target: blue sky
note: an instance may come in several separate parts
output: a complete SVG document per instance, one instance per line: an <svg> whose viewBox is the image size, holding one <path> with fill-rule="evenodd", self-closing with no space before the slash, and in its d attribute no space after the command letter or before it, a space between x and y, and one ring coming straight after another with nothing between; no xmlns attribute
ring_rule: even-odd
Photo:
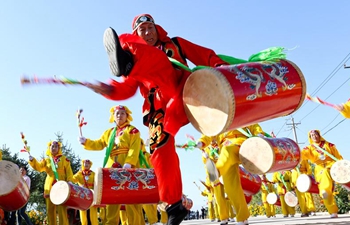
<svg viewBox="0 0 350 225"><path fill-rule="evenodd" d="M1 32L0 51L0 100L2 112L0 119L0 147L4 144L13 152L17 152L23 147L19 132L23 131L31 148L33 156L38 157L45 151L47 142L55 138L55 133L62 132L64 138L81 158L88 158L93 160L95 168L102 165L104 152L89 152L84 150L77 141L78 131L75 114L77 109L81 108L88 125L83 127L83 136L97 140L104 131L113 125L108 123L109 115L109 108L117 104L125 104L133 111L134 125L140 129L143 138L147 138L147 128L142 125L141 116L142 99L139 94L128 100L119 102L110 101L83 87L74 86L44 85L21 86L20 77L24 74L50 78L54 75L63 76L84 81L106 81L111 78L106 55L102 43L102 36L105 29L111 25L119 33L130 32L133 17L141 13L150 13L158 23L166 29L170 36L180 36L198 44L212 48L218 53L246 59L252 54L269 47L280 46L290 49L298 46L294 51L289 51L287 57L299 66L306 79L308 92L334 103L345 102L350 96L350 69L343 69L342 65L348 60L350 51L350 24L348 19L350 1L339 1L234 1L230 0L214 1L127 1L38 1L0 1L0 28ZM312 129L320 129L322 133L328 132L324 137L329 141L335 143L344 158L350 159L349 147L348 119L337 125L343 119L334 109L306 101L303 106L293 115L295 122L299 124L296 131L301 147L305 146L307 139L307 132ZM194 200L194 209L199 209L206 201L192 182L205 177L200 151L188 152L178 149L181 165L184 187L184 193ZM291 123L289 115L261 123L262 128L268 133L272 131L280 137L288 137L294 139L293 133L287 124ZM197 138L201 136L190 124L181 129L176 138L179 144L186 142L185 134L190 134ZM318 88L325 80L329 80L322 88ZM20 152L20 157L27 158L26 154Z"/></svg>

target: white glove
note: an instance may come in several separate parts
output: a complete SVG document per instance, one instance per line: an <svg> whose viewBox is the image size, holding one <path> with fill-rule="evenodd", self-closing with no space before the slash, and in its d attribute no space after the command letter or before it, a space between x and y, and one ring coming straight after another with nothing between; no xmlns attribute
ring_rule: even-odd
<svg viewBox="0 0 350 225"><path fill-rule="evenodd" d="M33 156L29 155L29 161L31 161L35 158Z"/></svg>
<svg viewBox="0 0 350 225"><path fill-rule="evenodd" d="M260 132L257 136L258 136L262 138L266 137L262 134Z"/></svg>
<svg viewBox="0 0 350 225"><path fill-rule="evenodd" d="M131 164L127 163L126 162L123 166L123 169L130 169L131 168Z"/></svg>
<svg viewBox="0 0 350 225"><path fill-rule="evenodd" d="M207 159L209 158L209 155L205 152L203 152L202 154L202 158L203 157Z"/></svg>
<svg viewBox="0 0 350 225"><path fill-rule="evenodd" d="M202 142L198 142L197 144L196 142L196 148L197 148L201 149L203 146Z"/></svg>
<svg viewBox="0 0 350 225"><path fill-rule="evenodd" d="M79 137L78 138L78 142L79 140L80 144L84 145L86 141L86 138L82 136L81 136Z"/></svg>

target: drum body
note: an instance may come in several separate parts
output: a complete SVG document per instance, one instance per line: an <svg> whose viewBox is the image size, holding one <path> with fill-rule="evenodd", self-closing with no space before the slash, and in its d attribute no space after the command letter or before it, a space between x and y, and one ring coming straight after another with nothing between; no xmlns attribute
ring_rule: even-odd
<svg viewBox="0 0 350 225"><path fill-rule="evenodd" d="M246 195L245 193L244 197L245 196L246 203L249 204L251 202L252 198L253 195Z"/></svg>
<svg viewBox="0 0 350 225"><path fill-rule="evenodd" d="M293 63L287 60L281 60L277 62L253 62L227 66L201 69L194 72L190 75L185 84L183 92L183 97L185 109L188 118L191 123L199 132L208 136L213 136L224 132L271 119L291 114L299 108L305 99L306 91L306 83L303 75L298 67Z"/></svg>
<svg viewBox="0 0 350 225"><path fill-rule="evenodd" d="M67 208L71 208L79 210L86 210L90 208L93 202L93 193L90 189L76 185L72 183L64 181L57 181L52 187L50 191L50 199L53 204L58 205L63 205L69 207Z"/></svg>
<svg viewBox="0 0 350 225"><path fill-rule="evenodd" d="M261 179L258 175L254 174L252 174L249 172L244 168L240 166L239 165L241 184L242 188L245 194L245 195L250 196L258 193L260 190L262 184L262 180Z"/></svg>
<svg viewBox="0 0 350 225"><path fill-rule="evenodd" d="M319 194L319 193L318 185L313 176L308 175L304 174L300 174L298 178L297 179L296 184L297 188L301 193L308 192L314 194Z"/></svg>
<svg viewBox="0 0 350 225"><path fill-rule="evenodd" d="M341 184L346 184L350 183L350 161L348 160L337 160L332 166L330 170L330 174L333 180L338 183Z"/></svg>
<svg viewBox="0 0 350 225"><path fill-rule="evenodd" d="M284 199L287 205L291 207L295 207L298 203L298 200L296 195L293 191L289 191L284 195Z"/></svg>
<svg viewBox="0 0 350 225"><path fill-rule="evenodd" d="M292 139L286 138L273 138L251 137L244 141L240 147L239 156L242 163L245 169L254 174L263 175L261 174L271 173L279 171L290 170L296 167L300 161L301 157L300 149L298 145Z"/></svg>
<svg viewBox="0 0 350 225"><path fill-rule="evenodd" d="M94 204L100 205L101 204L140 204L159 203L159 197L157 180L153 169L146 169L142 168L134 169L112 168L98 168L95 174L94 199Z"/></svg>
<svg viewBox="0 0 350 225"><path fill-rule="evenodd" d="M9 161L1 160L0 163L0 207L5 211L14 211L19 209L23 207L28 202L30 193L28 187L21 174L17 165Z"/></svg>

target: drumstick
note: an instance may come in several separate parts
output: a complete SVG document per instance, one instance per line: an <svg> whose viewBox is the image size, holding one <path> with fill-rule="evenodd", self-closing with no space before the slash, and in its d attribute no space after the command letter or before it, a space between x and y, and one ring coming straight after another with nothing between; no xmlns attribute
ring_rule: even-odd
<svg viewBox="0 0 350 225"><path fill-rule="evenodd" d="M20 152L26 152L30 155L31 155L30 152L30 148L27 144L27 140L25 140L25 137L23 132L20 132L22 141L23 141L24 145L24 149L21 149Z"/></svg>
<svg viewBox="0 0 350 225"><path fill-rule="evenodd" d="M38 78L38 77L34 75L32 78L27 78L29 77L23 76L21 78L21 83L22 85L35 84L60 84L67 85L65 84L74 85L80 85L87 86L92 83L87 82L83 82L76 80L67 78L62 76L59 78L58 79L55 75L53 78Z"/></svg>
<svg viewBox="0 0 350 225"><path fill-rule="evenodd" d="M78 124L80 137L82 137L82 126L86 125L87 123L88 122L84 122L84 117L81 118L81 114L83 111L83 109L79 109L78 111L77 109L76 117L77 115L77 120Z"/></svg>
<svg viewBox="0 0 350 225"><path fill-rule="evenodd" d="M192 182L197 186L197 188L201 191L200 187L197 185L195 181Z"/></svg>

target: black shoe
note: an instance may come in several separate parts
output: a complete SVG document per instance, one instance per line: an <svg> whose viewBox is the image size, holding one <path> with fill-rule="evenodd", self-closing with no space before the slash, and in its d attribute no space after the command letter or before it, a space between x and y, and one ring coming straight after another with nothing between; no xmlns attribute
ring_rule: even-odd
<svg viewBox="0 0 350 225"><path fill-rule="evenodd" d="M188 214L190 212L183 206L182 201L182 200L179 201L173 204L168 208L167 207L166 211L168 215L168 220L167 225L179 225L184 219Z"/></svg>
<svg viewBox="0 0 350 225"><path fill-rule="evenodd" d="M130 72L133 66L133 62L132 58L131 53L128 52L123 50L120 43L119 38L117 34L114 30L113 28L107 28L104 33L103 41L104 43L105 48L108 54L109 62L110 67L112 74L118 77L122 75L127 76Z"/></svg>

